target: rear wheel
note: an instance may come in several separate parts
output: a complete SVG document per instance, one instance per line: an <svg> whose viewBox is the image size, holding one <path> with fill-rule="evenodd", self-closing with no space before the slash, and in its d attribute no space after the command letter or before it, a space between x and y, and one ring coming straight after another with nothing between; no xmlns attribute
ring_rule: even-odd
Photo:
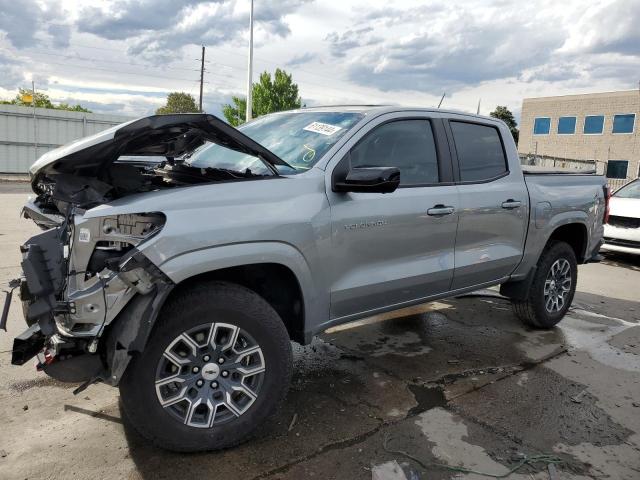
<svg viewBox="0 0 640 480"><path fill-rule="evenodd" d="M291 373L291 347L286 329L278 315L268 303L254 292L238 285L216 282L200 285L174 299L164 309L143 353L132 360L120 385L123 408L129 420L142 435L160 447L177 451L213 450L232 446L244 440L275 411L286 395Z"/></svg>
<svg viewBox="0 0 640 480"><path fill-rule="evenodd" d="M562 319L571 305L575 292L577 281L577 262L575 254L571 246L564 242L550 242L544 250L539 259L535 275L526 299L519 301L514 299L513 304L516 315L525 323L536 328L552 328Z"/></svg>

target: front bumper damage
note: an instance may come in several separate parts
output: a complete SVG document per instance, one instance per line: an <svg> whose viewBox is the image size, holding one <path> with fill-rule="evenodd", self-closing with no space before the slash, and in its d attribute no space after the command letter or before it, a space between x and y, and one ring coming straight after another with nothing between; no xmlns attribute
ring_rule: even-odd
<svg viewBox="0 0 640 480"><path fill-rule="evenodd" d="M119 382L133 351L142 349L160 307L173 287L172 283L137 247L160 231L164 225L164 216L157 213L132 214L97 217L85 216L85 211L70 209L70 214L62 223L54 227L48 222L40 227L49 229L28 239L21 248L23 277L11 285L18 288L28 329L13 340L12 364L21 365L38 355L38 368L58 380L69 382L88 382L102 381L115 385ZM39 223L44 217L32 203L25 214ZM4 309L8 312L8 301Z"/></svg>
<svg viewBox="0 0 640 480"><path fill-rule="evenodd" d="M204 114L156 115L122 124L45 153L30 168L32 188L37 197L24 205L23 214L45 230L23 244L23 276L11 285L0 320L0 328L5 327L13 291L18 288L28 329L14 340L12 364L21 365L38 355L40 368L53 377L64 381L83 382L101 380L114 385L118 383L133 352L143 349L158 312L174 285L143 253L164 226L166 219L162 213L152 212L123 213L127 208L120 200L130 195L143 195L150 192L206 183L256 180L279 177L277 166L293 168L275 154L215 116ZM271 173L252 173L250 169L237 172L221 168L198 168L185 161L188 155L209 142L259 159ZM158 156L166 158L159 163L143 159ZM137 162L120 161L128 156L137 157Z"/></svg>

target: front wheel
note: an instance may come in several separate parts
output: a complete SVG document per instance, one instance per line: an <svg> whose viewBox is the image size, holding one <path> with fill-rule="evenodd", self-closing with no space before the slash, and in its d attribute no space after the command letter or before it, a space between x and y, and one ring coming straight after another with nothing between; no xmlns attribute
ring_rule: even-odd
<svg viewBox="0 0 640 480"><path fill-rule="evenodd" d="M557 241L546 246L538 262L536 271L526 300L513 300L514 313L525 323L536 328L552 328L562 319L571 305L575 292L577 281L577 261L573 248L565 242Z"/></svg>
<svg viewBox="0 0 640 480"><path fill-rule="evenodd" d="M121 399L125 414L137 431L157 446L176 451L196 451L220 449L238 444L244 440L275 411L283 400L289 387L292 359L291 346L285 326L273 308L254 292L238 285L219 282L212 282L196 286L173 299L165 306L143 353L132 360L120 384Z"/></svg>

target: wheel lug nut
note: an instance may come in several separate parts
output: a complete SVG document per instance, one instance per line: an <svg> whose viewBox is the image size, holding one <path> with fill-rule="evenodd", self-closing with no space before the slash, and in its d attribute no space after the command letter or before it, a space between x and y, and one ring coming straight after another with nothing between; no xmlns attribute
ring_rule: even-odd
<svg viewBox="0 0 640 480"><path fill-rule="evenodd" d="M219 365L220 364L223 364L225 361L226 360L222 357L221 356L218 360Z"/></svg>
<svg viewBox="0 0 640 480"><path fill-rule="evenodd" d="M218 387L218 383L214 381L215 382L213 382L210 384L211 388L215 388L214 389Z"/></svg>
<svg viewBox="0 0 640 480"><path fill-rule="evenodd" d="M222 374L222 376L226 378L228 376L228 372L227 371L223 371Z"/></svg>
<svg viewBox="0 0 640 480"><path fill-rule="evenodd" d="M204 383L203 380L198 380L196 383L196 384L198 387L202 387Z"/></svg>
<svg viewBox="0 0 640 480"><path fill-rule="evenodd" d="M197 367L193 367L192 372L194 373L198 373L200 369L198 368L200 367L195 366Z"/></svg>
<svg viewBox="0 0 640 480"><path fill-rule="evenodd" d="M205 355L203 358L204 361L207 362L210 360L210 356L209 355Z"/></svg>

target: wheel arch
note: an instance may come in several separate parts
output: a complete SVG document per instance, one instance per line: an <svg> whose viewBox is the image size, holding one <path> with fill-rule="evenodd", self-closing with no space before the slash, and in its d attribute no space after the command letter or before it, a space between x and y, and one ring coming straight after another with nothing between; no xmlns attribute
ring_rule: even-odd
<svg viewBox="0 0 640 480"><path fill-rule="evenodd" d="M586 252L588 245L588 230L586 225L581 222L574 222L570 223L566 223L555 228L550 235L545 245L545 249L551 242L558 241L563 241L571 246L576 256L576 258L579 264L584 262L586 258Z"/></svg>
<svg viewBox="0 0 640 480"><path fill-rule="evenodd" d="M313 325L319 324L324 316L328 315L329 301L328 293L320 291L316 286L309 264L301 252L295 246L282 242L251 242L225 245L189 252L166 261L158 267L176 284L173 295L194 282L209 280L227 281L239 284L254 291L270 303L282 318L292 339L301 343L308 343Z"/></svg>
<svg viewBox="0 0 640 480"><path fill-rule="evenodd" d="M575 253L578 265L586 260L586 253L588 246L588 230L586 225L580 221L567 221L554 227L549 236L537 255L526 275L514 280L508 281L500 286L500 290L501 294L514 300L520 300L526 298L536 272L538 260L547 247L553 242L560 241L567 243Z"/></svg>
<svg viewBox="0 0 640 480"><path fill-rule="evenodd" d="M173 297L199 283L214 281L222 281L240 285L258 294L271 305L283 321L291 339L300 343L304 343L305 319L305 300L299 281L295 274L288 266L278 263L265 262L261 263L244 264L208 271L189 277L178 283L169 296L168 301Z"/></svg>

